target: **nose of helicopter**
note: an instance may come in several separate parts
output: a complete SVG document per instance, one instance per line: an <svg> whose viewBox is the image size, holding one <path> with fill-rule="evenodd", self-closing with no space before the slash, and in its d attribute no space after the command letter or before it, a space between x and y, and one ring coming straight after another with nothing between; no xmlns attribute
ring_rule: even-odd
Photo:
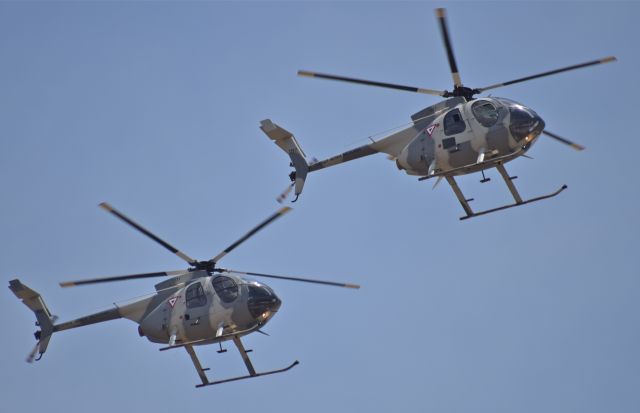
<svg viewBox="0 0 640 413"><path fill-rule="evenodd" d="M525 140L525 144L534 140L544 129L545 123L541 117L536 112L529 108L519 104L513 104L509 106L510 118L509 128L514 138L518 141Z"/></svg>
<svg viewBox="0 0 640 413"><path fill-rule="evenodd" d="M273 313L278 311L282 303L282 302L274 293L273 296L272 303L270 307L270 311Z"/></svg>
<svg viewBox="0 0 640 413"><path fill-rule="evenodd" d="M265 285L257 284L255 285L249 285L249 291L248 308L251 315L259 321L262 322L271 317L274 313L278 311L282 303L280 299L276 295L271 288Z"/></svg>

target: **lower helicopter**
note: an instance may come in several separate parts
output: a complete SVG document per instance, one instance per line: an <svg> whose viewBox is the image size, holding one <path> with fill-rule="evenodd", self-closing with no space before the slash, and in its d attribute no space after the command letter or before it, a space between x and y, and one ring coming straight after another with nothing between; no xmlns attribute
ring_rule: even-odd
<svg viewBox="0 0 640 413"><path fill-rule="evenodd" d="M240 338L254 332L265 334L261 329L278 312L282 302L269 286L243 277L260 277L359 289L359 285L345 283L231 270L217 267L217 262L249 238L290 210L287 206L280 209L210 260L202 261L195 260L150 232L108 204L102 202L101 207L153 240L188 263L190 268L184 270L147 273L62 282L60 287L68 287L100 283L157 277L172 277L155 285L156 294L122 305L114 304L114 308L57 324L57 316L52 315L39 293L26 286L18 279L9 281L9 288L30 309L35 313L36 324L40 329L34 334L37 342L27 361L40 360L45 352L53 333L122 318L128 319L138 324L139 335L154 343L164 344L160 351L184 348L189 355L201 381L196 388L284 372L299 364L297 360L284 368L261 372L256 371L242 342ZM206 373L209 369L203 367L194 350L195 345L219 344L218 354L227 351L221 347L224 341L232 341L237 348L248 371L248 375L214 381L210 381Z"/></svg>

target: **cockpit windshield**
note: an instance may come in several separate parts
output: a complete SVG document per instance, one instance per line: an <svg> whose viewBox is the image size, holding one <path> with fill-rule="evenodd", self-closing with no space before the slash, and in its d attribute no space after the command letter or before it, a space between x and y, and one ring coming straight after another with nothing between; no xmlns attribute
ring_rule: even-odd
<svg viewBox="0 0 640 413"><path fill-rule="evenodd" d="M248 309L252 316L257 318L267 312L276 312L280 304L280 301L272 290L267 286L256 283L248 284L249 299L248 297Z"/></svg>
<svg viewBox="0 0 640 413"><path fill-rule="evenodd" d="M499 102L507 107L510 115L509 128L512 136L519 142L523 140L529 141L537 136L543 131L545 124L535 111L519 103L509 99L503 98L494 98Z"/></svg>
<svg viewBox="0 0 640 413"><path fill-rule="evenodd" d="M516 105L519 106L523 106L523 105L513 100L506 98L498 97L500 98L492 98L494 99L501 103L505 106L508 107Z"/></svg>

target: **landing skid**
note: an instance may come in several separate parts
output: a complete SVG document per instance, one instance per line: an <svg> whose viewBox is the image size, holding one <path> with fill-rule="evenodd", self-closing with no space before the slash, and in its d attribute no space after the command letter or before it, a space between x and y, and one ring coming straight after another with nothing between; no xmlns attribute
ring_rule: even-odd
<svg viewBox="0 0 640 413"><path fill-rule="evenodd" d="M194 365L202 382L202 383L195 386L197 388L219 384L236 381L285 372L300 364L297 360L285 368L263 372L256 372L248 355L251 350L245 350L239 336L234 336L233 341L238 349L247 369L249 373L248 375L231 378L210 382L205 372L211 369L207 368L203 368L194 350L193 345L189 344L185 344L184 347L191 358Z"/></svg>
<svg viewBox="0 0 640 413"><path fill-rule="evenodd" d="M505 182L515 201L515 203L502 206L478 212L474 212L468 203L474 199L466 199L456 182L453 176L445 176L448 183L449 183L465 212L466 216L460 217L459 220L464 220L475 217L531 203L550 198L555 197L567 188L567 185L563 185L557 190L549 194L526 200L523 200L517 190L512 180L518 178L509 176L503 164L500 163L495 166Z"/></svg>
<svg viewBox="0 0 640 413"><path fill-rule="evenodd" d="M285 372L289 370L300 363L296 359L292 364L285 368L281 369L258 373L232 378L211 382L196 385L195 387L198 388L213 385L236 381L258 377L268 375Z"/></svg>
<svg viewBox="0 0 640 413"><path fill-rule="evenodd" d="M552 193L534 198L517 203L507 205L486 210L478 212L474 212L465 216L459 218L460 220L464 220L475 217L506 209L507 209L519 206L538 201L557 196L559 194L567 188L567 185L563 185L560 188Z"/></svg>

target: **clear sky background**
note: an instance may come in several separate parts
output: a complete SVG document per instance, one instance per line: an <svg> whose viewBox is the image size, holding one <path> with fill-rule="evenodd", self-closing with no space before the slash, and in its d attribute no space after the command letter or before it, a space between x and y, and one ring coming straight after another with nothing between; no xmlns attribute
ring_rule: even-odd
<svg viewBox="0 0 640 413"><path fill-rule="evenodd" d="M522 102L540 113L550 130L587 146L581 153L542 137L529 153L535 160L519 159L507 165L524 197L538 196L567 183L569 189L554 199L463 222L457 220L463 212L450 188L404 175L381 154L312 174L295 210L222 260L223 267L362 283L361 291L270 281L284 304L265 330L272 336L253 335L244 339L258 370L281 368L297 358L302 363L289 373L197 390L198 377L185 351L164 352L137 335L135 323L120 320L55 334L43 361L30 366L23 361L33 345L34 315L5 288L0 295L2 338L0 389L3 411L40 412L47 409L95 413L121 411L303 411L564 412L640 412L640 319L638 126L640 3L412 2L288 2L222 3L122 2L0 3L0 273L4 285L15 276L42 294L51 310L65 320L107 308L113 303L154 291L152 281L137 281L64 290L56 284L62 280L184 268L183 262L96 207L106 200L195 258L210 258L280 206L274 200L288 182L288 158L257 129L261 119L270 118L295 133L308 155L323 158L366 142L366 137L409 121L409 115L438 101L436 97L295 77L298 68L438 89L451 88L451 79L433 9L445 5L463 83L479 87L610 55L620 61L495 90L495 94ZM493 170L491 183L480 185L477 174L459 180L477 209L511 202L507 189ZM235 348L220 356L212 346L196 349L212 377L222 378L245 373Z"/></svg>

